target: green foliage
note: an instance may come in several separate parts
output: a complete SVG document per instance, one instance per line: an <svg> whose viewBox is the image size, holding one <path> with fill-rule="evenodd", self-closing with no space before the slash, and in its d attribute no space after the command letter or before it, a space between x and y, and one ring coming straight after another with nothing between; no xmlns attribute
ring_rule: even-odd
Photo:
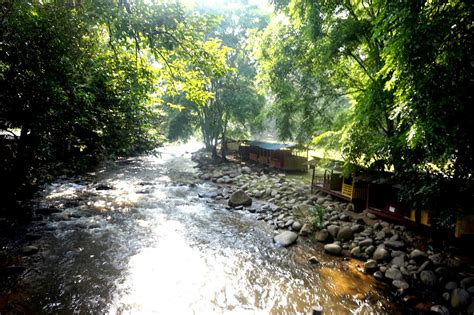
<svg viewBox="0 0 474 315"><path fill-rule="evenodd" d="M315 205L309 209L312 217L312 222L311 222L313 226L316 230L319 230L323 228L324 219L327 209L320 205Z"/></svg>
<svg viewBox="0 0 474 315"><path fill-rule="evenodd" d="M277 122L282 138L297 138L294 133L304 122L298 115L307 113L314 117L315 112L307 111L310 104L316 109L313 99L324 100L331 94L338 95L350 102L350 106L335 107L330 117L338 117L320 128L305 128L305 135L315 136L315 142L341 146L347 165L357 165L379 170L392 170L402 189L400 197L411 205L441 213L440 221L445 222L460 210L472 210L473 182L473 118L471 109L473 85L473 11L468 1L298 1L276 1L279 11L263 34L257 56L262 70L261 79L273 98ZM313 95L307 94L305 86L312 88Z"/></svg>
<svg viewBox="0 0 474 315"><path fill-rule="evenodd" d="M204 101L186 97L186 101L179 95L170 103L179 103L185 109L174 113L170 116L188 124L184 129L174 128L174 120L170 120L169 131L172 138L180 138L191 135L191 132L181 132L190 130L189 124L194 128L199 128L207 149L217 155L216 147L219 141L224 142L227 137L246 138L249 132L259 127L260 113L264 103L263 97L258 94L254 84L256 73L256 67L250 57L250 53L247 47L248 38L253 29L264 27L266 19L264 14L251 5L236 10L203 8L201 13L214 16L219 15L218 23L205 34L209 43L217 43L206 47L211 55L220 56L213 62L211 67L202 68L201 75L201 81L196 80L198 87L203 87L210 96ZM222 153L225 158L225 150Z"/></svg>
<svg viewBox="0 0 474 315"><path fill-rule="evenodd" d="M1 143L9 148L2 151L0 170L5 186L1 189L13 199L20 198L22 193L56 171L65 168L87 168L109 156L133 154L154 149L164 141L162 129L165 112L162 107L164 95L183 94L197 103L204 103L213 96L205 87L210 78L203 78L203 72L210 76L222 76L225 71L214 65L224 60L216 41L204 40L204 33L209 23L205 18L192 15L177 3L130 1L12 1L2 2L0 21L0 131L7 133L18 130L18 135L10 140L2 136Z"/></svg>

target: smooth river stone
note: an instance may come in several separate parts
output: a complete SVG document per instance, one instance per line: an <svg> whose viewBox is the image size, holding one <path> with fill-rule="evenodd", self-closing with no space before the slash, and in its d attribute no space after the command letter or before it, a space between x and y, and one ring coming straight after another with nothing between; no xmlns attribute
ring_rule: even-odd
<svg viewBox="0 0 474 315"><path fill-rule="evenodd" d="M297 238L298 238L298 234L294 232L290 231L285 231L279 234L274 237L274 242L284 247L290 246L291 244L295 243Z"/></svg>

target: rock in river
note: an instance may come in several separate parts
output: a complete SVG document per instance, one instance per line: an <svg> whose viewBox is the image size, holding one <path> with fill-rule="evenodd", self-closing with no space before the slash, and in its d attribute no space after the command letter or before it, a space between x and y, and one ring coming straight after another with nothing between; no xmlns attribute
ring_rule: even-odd
<svg viewBox="0 0 474 315"><path fill-rule="evenodd" d="M284 247L286 247L294 243L298 237L298 234L294 232L290 231L285 231L279 234L274 237L274 242Z"/></svg>
<svg viewBox="0 0 474 315"><path fill-rule="evenodd" d="M334 244L328 244L324 246L324 250L328 253L334 255L340 255L342 251L342 249L340 245L336 244L332 243Z"/></svg>
<svg viewBox="0 0 474 315"><path fill-rule="evenodd" d="M252 200L246 193L241 190L237 190L239 191L235 191L230 197L228 202L229 206L234 207L242 205L243 206L249 206L252 204Z"/></svg>

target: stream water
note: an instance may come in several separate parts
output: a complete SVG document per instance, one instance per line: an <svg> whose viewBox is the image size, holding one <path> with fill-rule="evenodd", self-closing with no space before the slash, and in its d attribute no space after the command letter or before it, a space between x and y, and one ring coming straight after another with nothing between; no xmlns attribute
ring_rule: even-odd
<svg viewBox="0 0 474 315"><path fill-rule="evenodd" d="M397 306L391 303L391 296L370 277L357 270L357 262L327 256L307 241L300 239L297 245L286 249L277 247L272 243L273 229L264 223L255 220L255 214L225 210L224 206L204 198L199 198L198 194L217 190L216 184L195 182L195 169L188 152L189 146L165 147L160 156L145 156L119 161L115 166L91 175L88 180L62 179L46 187L36 201L40 207L59 207L63 211L46 216L28 225L25 233L38 233L42 238L26 242L39 248L39 253L24 257L18 255L16 264L28 266L10 289L0 297L0 314L18 312L41 314L264 314L306 314L314 304L322 306L325 314L364 314L393 313ZM314 255L321 263L317 266L310 266L307 259Z"/></svg>

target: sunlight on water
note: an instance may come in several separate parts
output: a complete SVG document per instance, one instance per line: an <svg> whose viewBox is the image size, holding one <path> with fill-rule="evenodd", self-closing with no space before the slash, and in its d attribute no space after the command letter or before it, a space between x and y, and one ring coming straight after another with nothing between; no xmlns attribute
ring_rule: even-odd
<svg viewBox="0 0 474 315"><path fill-rule="evenodd" d="M61 212L53 214L41 227L51 231L51 238L43 238L46 260L38 260L35 272L25 279L34 284L30 293L34 313L89 313L128 314L264 314L281 315L306 314L314 304L324 305L325 314L372 314L385 312L389 299L376 285L372 279L359 272L349 263L337 262L303 243L286 249L277 247L272 243L273 229L264 223L255 220L255 214L237 211L227 211L223 205L197 196L218 190L214 183L202 183L195 180L196 171L189 153L202 145L196 142L189 145L173 146L160 149L161 154L125 159L114 168L103 170L97 178L77 184L63 181L45 187L40 204L62 208ZM316 256L322 263L317 268L309 267L307 261L310 256ZM107 189L96 189L104 183Z"/></svg>

